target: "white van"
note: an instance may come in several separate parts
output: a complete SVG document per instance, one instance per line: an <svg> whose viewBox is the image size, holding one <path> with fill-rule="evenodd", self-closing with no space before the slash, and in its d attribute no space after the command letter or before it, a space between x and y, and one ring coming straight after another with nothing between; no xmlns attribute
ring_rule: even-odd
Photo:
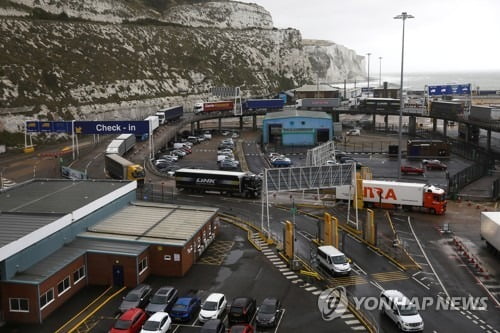
<svg viewBox="0 0 500 333"><path fill-rule="evenodd" d="M351 268L350 261L343 253L336 248L332 246L328 245L329 246L322 246L318 247L317 256L318 262L328 270L331 274L336 275L347 275L351 272Z"/></svg>
<svg viewBox="0 0 500 333"><path fill-rule="evenodd" d="M385 290L380 294L380 299L382 306L382 310L389 318L395 322L401 331L405 332L424 331L424 322L415 305L403 294L397 290Z"/></svg>

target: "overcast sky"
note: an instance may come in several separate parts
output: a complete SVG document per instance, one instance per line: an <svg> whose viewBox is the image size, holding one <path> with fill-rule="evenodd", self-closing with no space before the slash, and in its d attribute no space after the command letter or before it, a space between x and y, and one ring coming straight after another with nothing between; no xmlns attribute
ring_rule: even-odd
<svg viewBox="0 0 500 333"><path fill-rule="evenodd" d="M392 18L404 11L416 17L405 21L405 47L404 68L405 72L500 70L500 0L342 0L254 0L245 2L256 3L262 6L271 13L275 27L280 28L292 27L300 30L304 39L318 39L329 40L354 50L359 55L370 53L370 72L379 70L379 57L382 57L382 72L394 73L400 71L401 60L402 21Z"/></svg>

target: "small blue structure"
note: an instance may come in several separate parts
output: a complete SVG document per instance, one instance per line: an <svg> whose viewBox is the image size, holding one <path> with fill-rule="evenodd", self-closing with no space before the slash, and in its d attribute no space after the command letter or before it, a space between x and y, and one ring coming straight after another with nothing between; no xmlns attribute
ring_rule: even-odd
<svg viewBox="0 0 500 333"><path fill-rule="evenodd" d="M326 142L333 139L333 125L331 115L325 112L293 110L289 110L281 112L276 112L267 114L263 121L263 144L274 143L286 146L314 146L321 142Z"/></svg>

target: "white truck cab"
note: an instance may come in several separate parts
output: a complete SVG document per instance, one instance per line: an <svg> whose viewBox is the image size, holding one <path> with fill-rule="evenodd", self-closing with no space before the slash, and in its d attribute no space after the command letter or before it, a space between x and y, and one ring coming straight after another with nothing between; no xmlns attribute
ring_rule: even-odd
<svg viewBox="0 0 500 333"><path fill-rule="evenodd" d="M351 270L350 260L339 250L332 246L328 245L318 247L317 254L317 258L319 263L323 266L331 273L334 275L346 275L350 274Z"/></svg>

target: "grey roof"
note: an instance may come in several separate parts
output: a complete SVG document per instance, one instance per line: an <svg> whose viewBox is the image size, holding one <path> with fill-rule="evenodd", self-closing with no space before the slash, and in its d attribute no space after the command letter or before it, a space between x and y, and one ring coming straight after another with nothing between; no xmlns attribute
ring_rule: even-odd
<svg viewBox="0 0 500 333"><path fill-rule="evenodd" d="M49 224L58 219L62 215L58 214L50 214L44 215L36 214L28 214L10 213L0 212L0 248L29 234Z"/></svg>
<svg viewBox="0 0 500 333"><path fill-rule="evenodd" d="M302 87L295 89L295 92L307 92L326 91L339 91L339 88L326 84L321 84L317 85L303 85Z"/></svg>
<svg viewBox="0 0 500 333"><path fill-rule="evenodd" d="M120 255L133 256L137 256L147 249L147 245L135 244L131 244L128 242L118 242L93 240L78 238L76 240L64 246L26 270L18 273L8 281L16 281L30 283L38 283L42 282L49 277L87 252L107 253Z"/></svg>
<svg viewBox="0 0 500 333"><path fill-rule="evenodd" d="M43 180L35 179L35 180L18 185L0 193L0 211L5 212L46 213L53 213L66 214L78 209L95 200L117 189L130 183L129 181L105 180L94 181L54 180Z"/></svg>
<svg viewBox="0 0 500 333"><path fill-rule="evenodd" d="M264 120L272 119L289 118L299 117L308 118L322 118L332 120L331 115L325 112L317 111L311 111L291 109L291 110L277 112L267 113Z"/></svg>
<svg viewBox="0 0 500 333"><path fill-rule="evenodd" d="M177 205L142 202L136 202L126 207L97 224L89 228L87 232L81 234L80 236L84 237L105 239L124 240L152 244L156 244L178 246L182 246L192 238L208 221L214 217L219 209L206 207L182 206Z"/></svg>

